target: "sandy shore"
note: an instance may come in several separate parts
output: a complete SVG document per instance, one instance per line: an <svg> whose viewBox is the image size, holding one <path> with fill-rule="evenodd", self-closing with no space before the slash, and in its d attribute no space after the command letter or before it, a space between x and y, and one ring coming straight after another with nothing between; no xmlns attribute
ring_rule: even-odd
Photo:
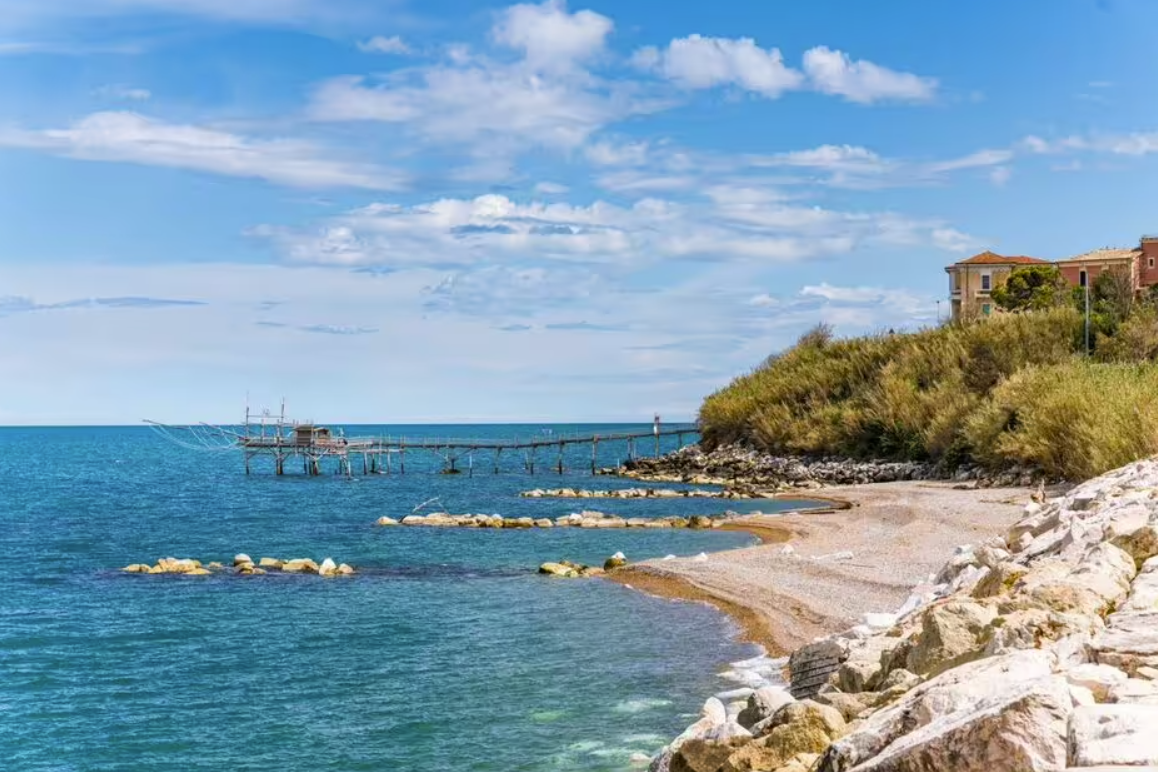
<svg viewBox="0 0 1158 772"><path fill-rule="evenodd" d="M900 482L824 489L822 496L850 503L851 507L801 515L739 517L724 527L751 531L763 540L760 546L715 553L705 561L686 559L646 562L614 572L609 578L653 595L712 603L741 622L746 639L762 645L773 655L782 655L816 638L851 627L867 612L893 612L904 603L914 587L941 568L957 546L1001 534L1019 518L1033 491L1021 488L958 490L950 483Z"/></svg>

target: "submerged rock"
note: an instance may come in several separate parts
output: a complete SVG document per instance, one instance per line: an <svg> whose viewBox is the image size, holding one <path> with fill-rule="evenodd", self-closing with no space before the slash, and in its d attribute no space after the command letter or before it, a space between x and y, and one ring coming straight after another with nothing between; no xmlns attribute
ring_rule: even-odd
<svg viewBox="0 0 1158 772"><path fill-rule="evenodd" d="M604 570L608 571L625 566L626 566L628 562L625 556L622 552L617 552L606 560L603 566Z"/></svg>
<svg viewBox="0 0 1158 772"><path fill-rule="evenodd" d="M559 563L550 562L542 564L537 571L541 574L565 578L575 578L580 575L580 571L570 566Z"/></svg>
<svg viewBox="0 0 1158 772"><path fill-rule="evenodd" d="M393 518L386 516L384 516L379 518L376 522L377 525L387 527L400 525L399 521Z"/></svg>

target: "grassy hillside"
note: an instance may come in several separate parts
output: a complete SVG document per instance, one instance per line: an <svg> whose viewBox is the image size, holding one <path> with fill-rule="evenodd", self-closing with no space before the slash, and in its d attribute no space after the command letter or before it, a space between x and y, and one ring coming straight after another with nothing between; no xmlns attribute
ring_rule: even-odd
<svg viewBox="0 0 1158 772"><path fill-rule="evenodd" d="M736 442L773 453L935 461L951 468L965 461L976 461L996 469L1018 463L1037 465L1055 477L1082 479L1158 451L1158 366L1137 361L1155 352L1156 319L1142 315L1125 323L1113 338L1099 338L1099 351L1108 362L1090 362L1082 353L1082 317L1072 308L1062 307L1039 312L1005 315L972 324L948 325L915 333L834 340L825 327L811 331L795 345L706 399L699 416L707 448Z"/></svg>

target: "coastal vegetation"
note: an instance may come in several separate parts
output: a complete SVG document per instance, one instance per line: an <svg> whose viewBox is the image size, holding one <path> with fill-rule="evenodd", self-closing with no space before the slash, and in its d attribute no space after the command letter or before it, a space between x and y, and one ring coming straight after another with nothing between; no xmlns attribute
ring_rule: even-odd
<svg viewBox="0 0 1158 772"><path fill-rule="evenodd" d="M706 450L736 443L772 454L934 462L947 472L966 464L979 464L996 471L1018 465L1034 468L1056 479L1084 479L1158 451L1158 308L1153 301L1128 299L1116 291L1112 277L1097 280L1092 288L1089 355L1085 321L1073 298L1063 301L1055 280L1037 267L1006 294L1008 306L1019 310L981 320L954 322L908 334L887 333L837 340L823 324L805 334L796 344L704 400L699 416Z"/></svg>

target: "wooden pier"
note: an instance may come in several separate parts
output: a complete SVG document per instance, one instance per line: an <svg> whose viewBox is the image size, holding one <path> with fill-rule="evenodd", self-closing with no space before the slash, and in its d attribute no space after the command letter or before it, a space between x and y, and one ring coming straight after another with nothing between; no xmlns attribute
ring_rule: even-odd
<svg viewBox="0 0 1158 772"><path fill-rule="evenodd" d="M476 471L496 474L503 470L503 459L517 458L516 468L533 475L537 470L557 472L587 470L587 461L576 464L575 448L590 447L589 470L593 475L599 468L599 450L614 445L626 454L619 460L632 460L649 451L660 456L662 438L674 437L682 448L686 437L699 438L695 425L663 426L657 414L649 431L577 434L542 433L523 439L477 439L388 436L346 437L342 431L308 422L287 421L283 404L281 416L271 416L267 411L254 418L247 409L245 423L236 427L203 425L174 427L147 421L159 433L182 446L198 449L240 452L244 458L246 474L252 474L259 459L271 458L274 473L280 476L299 469L307 476L321 476L328 466L338 475L406 474L407 456L414 460L416 453L435 458L441 473L474 475Z"/></svg>

